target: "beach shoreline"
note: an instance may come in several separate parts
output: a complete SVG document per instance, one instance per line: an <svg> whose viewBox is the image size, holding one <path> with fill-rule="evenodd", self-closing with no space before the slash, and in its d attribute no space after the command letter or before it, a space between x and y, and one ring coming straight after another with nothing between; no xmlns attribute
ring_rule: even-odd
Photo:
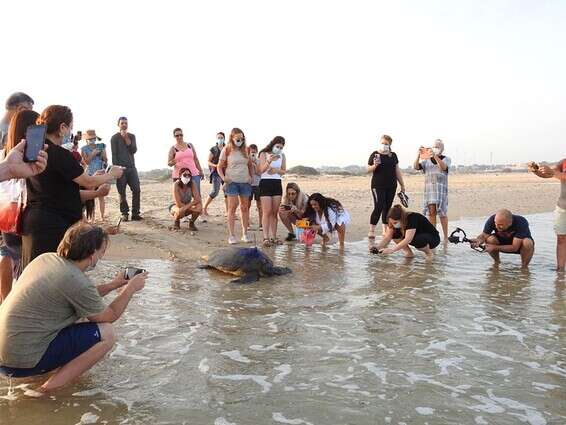
<svg viewBox="0 0 566 425"><path fill-rule="evenodd" d="M227 246L227 233L221 194L209 207L210 218L207 223L197 220L198 232L189 232L187 223L182 223L181 230L176 231L171 229L173 222L166 210L172 199L170 182L142 181L142 213L144 220L140 222L127 222L122 224L120 234L111 237L111 242L105 257L112 260L141 259L153 259L194 261L216 249ZM499 174L487 173L483 174L452 174L449 181L449 220L454 221L468 217L487 217L500 208L509 208L514 214L524 215L554 211L559 190L559 183L553 179L541 179L529 173L505 173ZM319 192L339 200L350 213L351 222L347 229L346 242L360 241L367 237L369 219L373 206L370 190L370 176L297 176L287 175L282 184L294 181L307 193ZM424 179L423 175L408 175L404 177L410 201L409 209L421 213ZM114 187L107 199L107 224L115 223L119 216L117 192ZM257 208L251 205L251 235L259 242L263 239L258 229ZM210 188L210 184L203 180L201 191L205 200ZM286 230L279 222L278 233L282 240L286 235ZM238 238L241 233L239 219L236 224ZM468 229L471 234L479 233L482 229ZM251 246L243 243L238 246ZM381 231L378 225L377 234Z"/></svg>

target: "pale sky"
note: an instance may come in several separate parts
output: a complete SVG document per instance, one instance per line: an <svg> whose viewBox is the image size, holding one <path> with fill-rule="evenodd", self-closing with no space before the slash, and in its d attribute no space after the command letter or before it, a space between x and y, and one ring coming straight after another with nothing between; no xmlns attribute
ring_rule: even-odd
<svg viewBox="0 0 566 425"><path fill-rule="evenodd" d="M276 135L285 136L288 165L363 165L383 134L391 135L402 166L411 164L420 145L430 145L435 138L442 138L454 164L488 163L492 152L495 163L558 159L565 156L564 141L566 137L566 1L521 0L463 1L240 1L31 1L3 3L1 7L2 71L0 75L0 99L15 91L24 91L35 99L37 112L51 104L69 105L75 114L74 130L93 128L108 144L118 117L125 114L138 141L137 166L142 170L166 167L167 150L173 144L172 129L182 127L187 141L192 142L204 163L217 131L243 128L248 142L263 146Z"/></svg>

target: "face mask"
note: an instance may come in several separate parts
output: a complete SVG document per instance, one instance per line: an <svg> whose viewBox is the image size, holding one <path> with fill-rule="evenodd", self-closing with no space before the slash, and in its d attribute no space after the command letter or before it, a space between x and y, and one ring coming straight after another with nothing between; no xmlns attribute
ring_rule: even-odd
<svg viewBox="0 0 566 425"><path fill-rule="evenodd" d="M251 153L250 155L253 160L255 160L257 158L257 154L255 153Z"/></svg>
<svg viewBox="0 0 566 425"><path fill-rule="evenodd" d="M218 146L220 146L224 145L225 142L224 139L217 139L217 141L216 142Z"/></svg>
<svg viewBox="0 0 566 425"><path fill-rule="evenodd" d="M186 185L190 182L191 178L189 177L182 176L181 178L181 182L185 185Z"/></svg>
<svg viewBox="0 0 566 425"><path fill-rule="evenodd" d="M234 142L235 146L240 147L243 145L244 141L242 140L235 140Z"/></svg>
<svg viewBox="0 0 566 425"><path fill-rule="evenodd" d="M401 227L401 223L399 222L395 223L394 223L393 227L396 229L400 229Z"/></svg>
<svg viewBox="0 0 566 425"><path fill-rule="evenodd" d="M383 153L389 153L390 151L390 146L386 144L382 144L380 148L380 151Z"/></svg>
<svg viewBox="0 0 566 425"><path fill-rule="evenodd" d="M272 153L275 155L279 155L281 153L282 149L276 146L274 146L272 150Z"/></svg>
<svg viewBox="0 0 566 425"><path fill-rule="evenodd" d="M69 131L63 134L63 139L61 145L65 145L66 144L71 143L72 146L71 133L70 128Z"/></svg>
<svg viewBox="0 0 566 425"><path fill-rule="evenodd" d="M85 272L88 272L94 270L98 262L98 260L97 260L93 262L94 256L91 259L91 263L85 270Z"/></svg>
<svg viewBox="0 0 566 425"><path fill-rule="evenodd" d="M87 139L87 144L91 145L95 143L96 139L89 139L88 141Z"/></svg>
<svg viewBox="0 0 566 425"><path fill-rule="evenodd" d="M434 147L433 146L432 150L435 155L441 154L439 153L441 152L440 148Z"/></svg>

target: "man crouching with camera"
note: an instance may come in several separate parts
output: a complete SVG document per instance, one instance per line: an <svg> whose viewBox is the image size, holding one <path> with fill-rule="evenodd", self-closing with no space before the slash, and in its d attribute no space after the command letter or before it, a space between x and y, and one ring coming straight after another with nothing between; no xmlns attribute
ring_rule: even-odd
<svg viewBox="0 0 566 425"><path fill-rule="evenodd" d="M112 282L95 286L85 273L93 269L103 256L108 244L108 235L101 227L80 222L68 229L58 247L57 253L46 253L33 260L23 272L14 288L0 308L0 373L16 378L33 376L55 371L38 390L40 394L51 392L66 385L91 368L111 350L116 339L112 323L119 319L134 294L144 288L147 272L143 271L127 280L122 270ZM102 297L119 288L119 294L107 307L104 303Z"/></svg>

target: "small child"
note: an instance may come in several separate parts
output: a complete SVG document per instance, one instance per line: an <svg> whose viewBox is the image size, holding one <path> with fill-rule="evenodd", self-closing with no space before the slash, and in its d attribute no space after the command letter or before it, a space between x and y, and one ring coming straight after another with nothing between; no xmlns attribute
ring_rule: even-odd
<svg viewBox="0 0 566 425"><path fill-rule="evenodd" d="M252 162L253 168L253 173L251 185L252 185L252 194L250 197L250 204L255 199L258 212L259 220L259 230L262 231L262 211L260 198L259 193L259 184L261 179L261 175L257 173L257 169L259 165L258 152L258 147L254 144L250 144L248 148L248 154Z"/></svg>

